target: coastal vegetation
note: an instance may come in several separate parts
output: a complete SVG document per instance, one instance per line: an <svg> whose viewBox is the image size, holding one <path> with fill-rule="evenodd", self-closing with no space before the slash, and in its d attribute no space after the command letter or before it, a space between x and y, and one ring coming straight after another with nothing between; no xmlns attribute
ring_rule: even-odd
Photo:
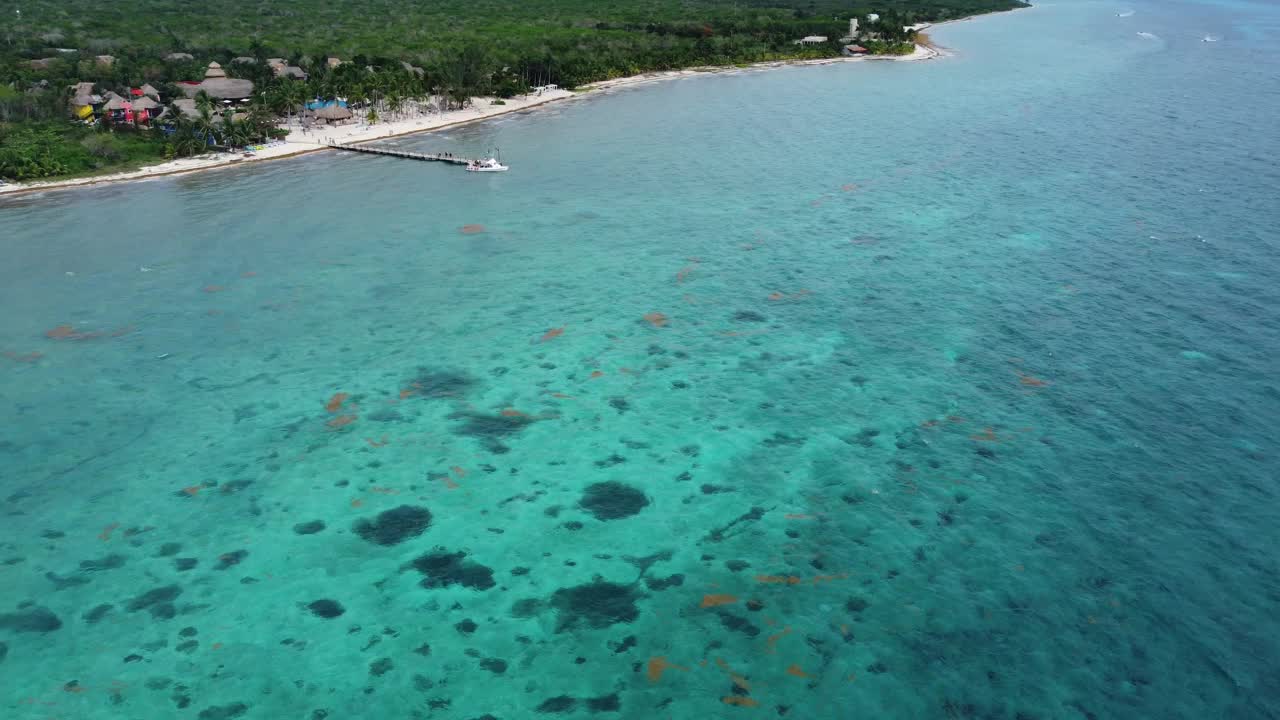
<svg viewBox="0 0 1280 720"><path fill-rule="evenodd" d="M531 0L527 2L372 0L359 4L290 0L252 6L236 0L208 0L197 7L174 0L25 0L0 17L0 178L21 179L103 172L158 159L200 153L210 147L233 147L277 137L276 118L292 117L306 102L342 98L367 121L394 117L432 97L439 107L461 107L477 96L509 97L552 83L569 89L589 82L653 71L840 55L851 17L863 18L858 40L871 54L903 54L913 48L913 36L905 26L1024 6L1019 0L884 0L871 4L833 0L659 0L641 5L613 0ZM94 110L73 120L69 110L76 92L131 98L145 84L164 106L151 111L144 122L120 122L122 115ZM224 105L197 94L195 107L176 105L193 82L212 77L210 61L219 64L217 79L252 81L253 93L236 101L234 112L222 113ZM823 40L797 43L807 36Z"/></svg>

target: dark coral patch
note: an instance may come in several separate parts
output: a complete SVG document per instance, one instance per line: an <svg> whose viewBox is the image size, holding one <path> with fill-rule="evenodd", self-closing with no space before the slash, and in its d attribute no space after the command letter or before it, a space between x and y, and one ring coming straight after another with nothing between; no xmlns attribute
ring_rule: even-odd
<svg viewBox="0 0 1280 720"><path fill-rule="evenodd" d="M293 531L295 534L304 535L316 534L326 529L326 524L321 520L313 520L293 525Z"/></svg>
<svg viewBox="0 0 1280 720"><path fill-rule="evenodd" d="M753 311L746 310L736 312L733 316L733 321L744 322L763 322L767 319L762 315Z"/></svg>
<svg viewBox="0 0 1280 720"><path fill-rule="evenodd" d="M499 658L486 658L480 662L480 666L484 669L496 675L500 675L506 672L508 665L506 661Z"/></svg>
<svg viewBox="0 0 1280 720"><path fill-rule="evenodd" d="M249 705L239 702L221 706L212 706L201 711L197 716L198 720L231 720L242 716L249 709Z"/></svg>
<svg viewBox="0 0 1280 720"><path fill-rule="evenodd" d="M617 692L612 694L595 698L588 698L586 701L588 710L593 713L608 712L620 712L620 698Z"/></svg>
<svg viewBox="0 0 1280 720"><path fill-rule="evenodd" d="M473 437L485 441L495 442L500 438L508 437L518 433L535 421L526 415L492 415L470 412L459 412L449 415L450 419L463 421L461 425L454 428L455 434Z"/></svg>
<svg viewBox="0 0 1280 720"><path fill-rule="evenodd" d="M307 606L308 610L313 614L324 619L332 619L340 616L345 613L345 609L342 604L334 600L325 598L314 601Z"/></svg>
<svg viewBox="0 0 1280 720"><path fill-rule="evenodd" d="M145 609L150 609L154 613L157 608L169 604L184 592L179 585L170 585L152 589L128 601L125 608L130 612L135 612Z"/></svg>
<svg viewBox="0 0 1280 720"><path fill-rule="evenodd" d="M421 397L429 399L454 398L463 396L474 384L474 380L467 375L450 371L438 371L423 367L419 367L416 375L410 380L409 385L405 392L406 397Z"/></svg>
<svg viewBox="0 0 1280 720"><path fill-rule="evenodd" d="M637 600L639 594L630 586L597 580L591 583L558 590L552 595L551 604L558 610L557 632L562 632L581 625L596 629L633 622L638 616Z"/></svg>
<svg viewBox="0 0 1280 720"><path fill-rule="evenodd" d="M590 485L585 489L579 505L593 515L596 519L604 521L620 519L638 514L641 510L649 504L649 500L642 491L632 486L616 481L609 481Z"/></svg>
<svg viewBox="0 0 1280 720"><path fill-rule="evenodd" d="M443 548L436 549L415 559L411 565L425 576L421 584L424 588L436 588L447 587L455 584L474 589L487 590L495 585L492 568L477 563L466 561L466 553L459 551L451 554Z"/></svg>
<svg viewBox="0 0 1280 720"><path fill-rule="evenodd" d="M225 570L241 563L250 553L246 550L241 549L222 554L218 557L218 561L213 568L219 570Z"/></svg>
<svg viewBox="0 0 1280 720"><path fill-rule="evenodd" d="M88 572L97 572L121 568L125 565L126 559L123 555L117 554L111 554L99 559L81 561L80 566L80 570Z"/></svg>
<svg viewBox="0 0 1280 720"><path fill-rule="evenodd" d="M0 629L5 629L17 632L32 632L45 633L55 631L62 627L62 623L58 616L46 608L38 606L30 606L14 613L0 614Z"/></svg>
<svg viewBox="0 0 1280 720"><path fill-rule="evenodd" d="M566 695L562 695L544 700L535 710L539 713L563 713L572 711L576 705L576 699Z"/></svg>
<svg viewBox="0 0 1280 720"><path fill-rule="evenodd" d="M392 546L422 534L430 525L432 518L430 511L423 507L404 505L380 513L372 521L364 517L355 523L353 529L363 540L383 546Z"/></svg>

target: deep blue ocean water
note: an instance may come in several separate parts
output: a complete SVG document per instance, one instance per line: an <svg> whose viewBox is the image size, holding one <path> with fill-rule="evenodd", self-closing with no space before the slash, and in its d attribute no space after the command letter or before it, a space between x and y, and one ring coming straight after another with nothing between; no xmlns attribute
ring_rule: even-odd
<svg viewBox="0 0 1280 720"><path fill-rule="evenodd" d="M499 145L513 172L487 176L385 158L323 154L247 168L0 201L0 512L0 717L9 718L692 718L1280 718L1280 509L1277 499L1280 218L1280 6L1258 2L1068 2L942 27L933 33L955 56L925 63L868 63L709 75L604 93L534 112L391 143L467 154Z"/></svg>

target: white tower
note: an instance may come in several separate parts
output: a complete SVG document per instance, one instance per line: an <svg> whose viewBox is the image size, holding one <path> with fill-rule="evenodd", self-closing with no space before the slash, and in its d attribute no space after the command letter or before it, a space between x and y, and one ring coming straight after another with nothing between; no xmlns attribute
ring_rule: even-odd
<svg viewBox="0 0 1280 720"><path fill-rule="evenodd" d="M849 28L848 37L856 39L858 31L858 22L857 18L851 18L849 21Z"/></svg>

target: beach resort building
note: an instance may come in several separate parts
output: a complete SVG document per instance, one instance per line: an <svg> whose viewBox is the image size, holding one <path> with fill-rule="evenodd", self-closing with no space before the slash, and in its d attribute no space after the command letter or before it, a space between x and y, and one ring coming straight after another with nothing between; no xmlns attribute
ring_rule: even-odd
<svg viewBox="0 0 1280 720"><path fill-rule="evenodd" d="M794 44L801 45L807 45L820 44L828 42L828 36L822 36L810 35L795 41Z"/></svg>
<svg viewBox="0 0 1280 720"><path fill-rule="evenodd" d="M246 101L253 93L254 85L252 81L245 79L228 78L220 64L212 61L207 67L203 81L197 82L190 81L179 84L187 98L194 98L202 91L215 100L220 100L227 104L234 102Z"/></svg>

